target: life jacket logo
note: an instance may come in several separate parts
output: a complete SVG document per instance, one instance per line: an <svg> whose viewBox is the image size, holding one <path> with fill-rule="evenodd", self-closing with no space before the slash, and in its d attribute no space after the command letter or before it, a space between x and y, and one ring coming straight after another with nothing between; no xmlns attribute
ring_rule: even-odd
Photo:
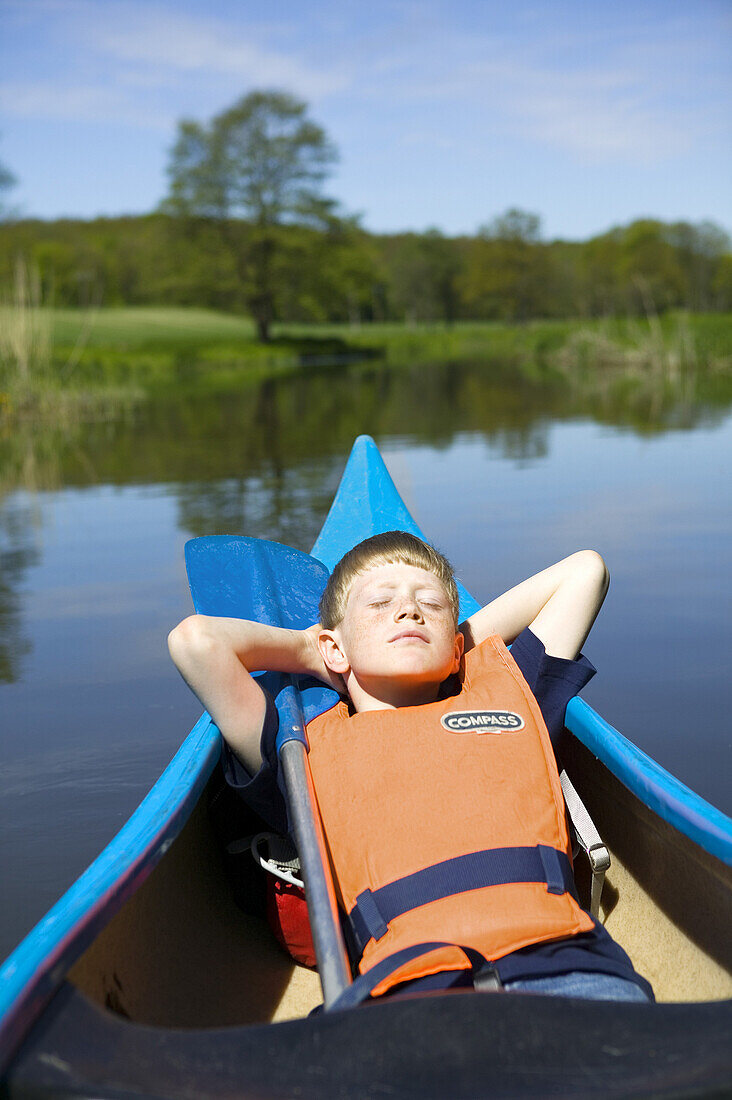
<svg viewBox="0 0 732 1100"><path fill-rule="evenodd" d="M524 728L525 724L524 720L518 713L502 710L490 710L486 711L469 711L451 712L442 716L441 723L446 730L452 733L490 733L515 732Z"/></svg>

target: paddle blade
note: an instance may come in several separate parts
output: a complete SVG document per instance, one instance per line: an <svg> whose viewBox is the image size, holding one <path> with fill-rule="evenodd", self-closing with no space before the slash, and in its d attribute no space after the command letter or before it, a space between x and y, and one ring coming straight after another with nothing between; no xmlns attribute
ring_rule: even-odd
<svg viewBox="0 0 732 1100"><path fill-rule="evenodd" d="M318 620L318 603L328 577L328 571L324 565L309 555L278 543L241 536L205 536L187 541L185 548L186 567L195 610L201 614L243 618L281 627L304 629Z"/></svg>
<svg viewBox="0 0 732 1100"><path fill-rule="evenodd" d="M318 604L329 575L326 567L310 555L275 542L241 536L204 536L188 541L185 547L186 568L195 609L199 614L241 618L292 629L304 629L318 621ZM278 750L297 722L296 709L301 708L303 722L308 723L338 702L338 693L321 682L308 677L296 677L297 699L292 695L291 677L276 673L267 673L259 680L275 700L281 718ZM304 735L298 739L306 743Z"/></svg>

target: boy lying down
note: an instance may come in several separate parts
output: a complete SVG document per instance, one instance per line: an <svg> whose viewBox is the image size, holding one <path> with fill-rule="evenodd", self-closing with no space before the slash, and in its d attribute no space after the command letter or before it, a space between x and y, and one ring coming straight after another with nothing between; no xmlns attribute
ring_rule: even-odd
<svg viewBox="0 0 732 1100"><path fill-rule="evenodd" d="M402 948L427 943L446 943L397 968L376 986L375 995L470 986L474 980L464 946L488 959L503 990L610 1000L652 1001L651 986L635 972L627 955L576 900L563 798L553 748L562 732L566 705L596 671L580 651L605 597L609 578L602 558L592 550L575 553L504 593L458 626L458 593L451 565L437 550L410 534L394 531L369 538L347 553L333 571L320 603L320 623L300 632L242 620L191 615L172 631L168 643L175 664L223 733L226 781L276 830L287 831L286 807L278 782L276 751L277 711L250 672L264 669L309 674L337 688L342 700L308 725L309 758L341 904L347 914L352 961L363 973Z"/></svg>

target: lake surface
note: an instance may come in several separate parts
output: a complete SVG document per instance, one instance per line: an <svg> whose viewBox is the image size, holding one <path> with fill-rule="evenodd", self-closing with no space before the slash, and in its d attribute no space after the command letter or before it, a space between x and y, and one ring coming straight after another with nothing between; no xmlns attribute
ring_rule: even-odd
<svg viewBox="0 0 732 1100"><path fill-rule="evenodd" d="M612 572L611 592L584 650L600 671L583 694L601 714L683 781L728 813L732 808L730 576L732 572L732 518L729 492L732 419L728 394L703 395L693 380L606 379L602 384L545 380L478 364L392 370L375 367L314 371L217 397L195 396L145 408L116 422L36 433L20 430L0 442L0 828L3 894L0 958L10 950L121 827L192 726L201 710L167 659L166 632L191 609L183 565L183 542L196 534L237 533L264 536L309 550L322 523L356 434L374 434L397 485L421 527L453 561L464 584L483 602L546 565L584 546L600 549Z"/></svg>

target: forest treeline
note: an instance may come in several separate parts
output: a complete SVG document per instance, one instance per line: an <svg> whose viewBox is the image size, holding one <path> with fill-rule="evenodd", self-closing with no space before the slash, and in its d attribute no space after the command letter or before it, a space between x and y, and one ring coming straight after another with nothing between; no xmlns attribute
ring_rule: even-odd
<svg viewBox="0 0 732 1100"><path fill-rule="evenodd" d="M446 237L438 229L385 235L368 232L322 190L338 152L323 129L309 116L307 104L285 90L261 89L250 92L207 122L181 119L168 163L169 193L156 212L144 216L57 221L17 220L0 225L0 283L11 286L19 256L44 288L43 300L59 307L168 305L206 307L251 316L261 342L269 341L273 322L442 322L631 316L684 308L695 312L732 311L732 256L729 236L714 223L663 222L646 217L582 242L542 239L539 215L513 208L495 217L471 236ZM0 193L12 186L12 176L0 166Z"/></svg>
<svg viewBox="0 0 732 1100"><path fill-rule="evenodd" d="M471 236L448 237L435 230L384 235L367 232L351 219L331 218L327 229L296 225L280 225L271 284L274 291L274 320L286 322L440 322L632 315L677 308L699 311L732 311L732 259L729 237L716 225L641 219L581 242L541 239L538 216L511 209ZM253 247L251 225L232 218L224 246L219 227L208 220L157 212L146 215L88 220L20 220L0 225L0 285L11 288L18 257L40 270L45 300L59 307L142 305L204 306L236 313L248 313L249 293L235 257Z"/></svg>

